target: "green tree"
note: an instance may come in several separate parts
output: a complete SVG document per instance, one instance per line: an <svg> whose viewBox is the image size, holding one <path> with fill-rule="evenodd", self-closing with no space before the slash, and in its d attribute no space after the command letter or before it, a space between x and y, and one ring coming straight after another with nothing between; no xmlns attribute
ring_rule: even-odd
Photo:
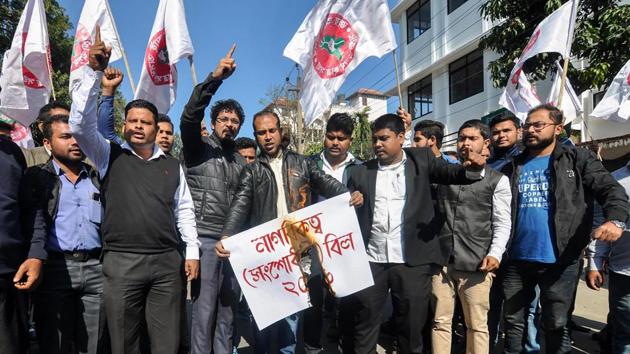
<svg viewBox="0 0 630 354"><path fill-rule="evenodd" d="M619 5L619 0L581 0L577 16L576 26L571 55L579 59L587 59L589 66L579 69L570 66L568 73L569 79L578 93L589 88L597 88L608 85L630 56L630 5ZM482 15L485 19L499 23L480 40L480 48L496 51L501 57L490 62L488 67L495 87L504 87L514 64L514 60L518 58L538 23L562 5L567 0L488 0L480 9ZM554 61L560 57L556 53L543 53L525 62L524 70L532 80L543 80L554 66Z"/></svg>
<svg viewBox="0 0 630 354"><path fill-rule="evenodd" d="M353 139L351 149L352 154L357 158L361 160L366 161L374 157L371 140L371 127L368 118L369 107L366 107L365 109L354 114L353 117L355 120L355 128L353 134Z"/></svg>

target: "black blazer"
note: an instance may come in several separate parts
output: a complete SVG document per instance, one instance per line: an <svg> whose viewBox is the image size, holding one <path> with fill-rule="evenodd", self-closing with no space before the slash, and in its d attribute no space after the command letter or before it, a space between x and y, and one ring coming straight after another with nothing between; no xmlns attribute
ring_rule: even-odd
<svg viewBox="0 0 630 354"><path fill-rule="evenodd" d="M481 178L468 177L465 168L460 165L450 164L442 159L436 158L431 150L427 148L404 148L407 158L405 169L406 193L403 215L402 236L404 240L404 247L403 251L406 263L411 266L434 264L441 264L444 257L441 250L436 229L431 225L431 221L434 217L434 206L431 193L431 183L446 184L469 184ZM348 188L352 191L358 190L364 195L364 205L356 210L364 242L367 247L372 227L378 162L375 158L361 165L354 166L349 173Z"/></svg>

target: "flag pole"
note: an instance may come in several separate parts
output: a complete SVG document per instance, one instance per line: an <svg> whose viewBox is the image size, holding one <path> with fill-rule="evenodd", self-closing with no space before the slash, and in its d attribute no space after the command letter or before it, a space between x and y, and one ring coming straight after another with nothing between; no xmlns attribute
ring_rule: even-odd
<svg viewBox="0 0 630 354"><path fill-rule="evenodd" d="M192 55L190 56L188 56L188 58L190 65L191 76L192 80L193 86L197 86L198 83L196 71L194 64Z"/></svg>
<svg viewBox="0 0 630 354"><path fill-rule="evenodd" d="M392 49L392 55L394 64L395 74L397 84L397 88L399 100L399 106L404 109L402 94L399 77L398 67L396 55L396 49Z"/></svg>
<svg viewBox="0 0 630 354"><path fill-rule="evenodd" d="M563 58L563 71L561 79L558 97L558 102L557 107L561 107L562 105L564 89L566 82L568 70L568 66L570 59L570 52L575 26L577 10L577 7L579 0L573 0L572 6L571 17L569 25L569 31L567 39L566 51Z"/></svg>
<svg viewBox="0 0 630 354"><path fill-rule="evenodd" d="M55 92L53 81L53 75L51 63L49 55L49 48L47 48L47 52L46 57L47 68L49 72L50 84L51 88L51 92L53 100L54 101L56 101L56 97Z"/></svg>
<svg viewBox="0 0 630 354"><path fill-rule="evenodd" d="M113 28L121 48L122 55L125 66L132 91L135 95L136 91L136 87L130 68L127 57L126 52L123 46L122 41L119 35L117 28L108 0L104 0L105 5L106 3L106 8L112 22Z"/></svg>

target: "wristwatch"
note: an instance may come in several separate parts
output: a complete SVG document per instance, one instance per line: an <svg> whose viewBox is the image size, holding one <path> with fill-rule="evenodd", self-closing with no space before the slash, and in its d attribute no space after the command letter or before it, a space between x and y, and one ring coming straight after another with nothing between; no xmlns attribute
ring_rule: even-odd
<svg viewBox="0 0 630 354"><path fill-rule="evenodd" d="M610 220L610 222L620 229L625 230L626 228L626 223L622 222L623 221L614 220Z"/></svg>

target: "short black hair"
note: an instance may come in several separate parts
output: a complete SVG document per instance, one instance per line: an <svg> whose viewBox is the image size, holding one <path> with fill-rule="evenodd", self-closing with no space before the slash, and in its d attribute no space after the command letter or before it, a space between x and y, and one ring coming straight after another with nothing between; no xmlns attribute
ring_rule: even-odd
<svg viewBox="0 0 630 354"><path fill-rule="evenodd" d="M58 115L54 115L50 116L44 121L42 129L44 138L50 140L52 137L52 125L55 123L63 123L68 124L69 120L69 116L68 115L56 114Z"/></svg>
<svg viewBox="0 0 630 354"><path fill-rule="evenodd" d="M478 119L473 119L465 122L461 125L458 131L458 135L460 134L463 129L469 128L473 128L479 130L481 135L485 141L485 139L490 139L491 135L490 128L480 120Z"/></svg>
<svg viewBox="0 0 630 354"><path fill-rule="evenodd" d="M508 121L514 122L513 123L517 129L521 127L521 121L514 115L510 113L507 114L498 116L497 116L492 119L489 124L490 128L492 128L496 125L503 122Z"/></svg>
<svg viewBox="0 0 630 354"><path fill-rule="evenodd" d="M552 104L546 103L537 106L528 111L527 117L529 118L530 115L538 111L543 110L547 110L549 113L549 117L554 123L558 124L562 124L564 121L564 117L562 111Z"/></svg>
<svg viewBox="0 0 630 354"><path fill-rule="evenodd" d="M256 132L255 126L254 124L257 118L262 116L269 115L270 115L276 118L277 124L277 128L281 130L281 122L279 116L274 112L270 110L265 109L265 110L260 111L255 114L252 120L252 123L253 131Z"/></svg>
<svg viewBox="0 0 630 354"><path fill-rule="evenodd" d="M340 131L349 136L352 136L354 129L354 121L349 114L345 113L334 113L329 119L326 126L326 133L331 132Z"/></svg>
<svg viewBox="0 0 630 354"><path fill-rule="evenodd" d="M397 135L405 132L404 124L402 120L398 115L389 113L381 116L376 119L371 125L372 133L386 128L392 131Z"/></svg>
<svg viewBox="0 0 630 354"><path fill-rule="evenodd" d="M152 114L154 119L154 125L157 126L158 118L158 111L155 105L152 103L146 100L142 99L137 99L128 103L125 107L125 118L126 120L129 110L130 110L134 108L141 109L145 109L149 110Z"/></svg>
<svg viewBox="0 0 630 354"><path fill-rule="evenodd" d="M158 116L158 123L168 123L171 125L171 129L174 130L174 126L169 116L165 114L161 113L159 113Z"/></svg>
<svg viewBox="0 0 630 354"><path fill-rule="evenodd" d="M3 130L13 131L14 127L14 125L10 123L3 121L0 120L0 129Z"/></svg>
<svg viewBox="0 0 630 354"><path fill-rule="evenodd" d="M245 116L244 112L241 106L236 100L232 99L227 99L225 100L220 100L214 103L211 109L211 123L214 124L219 114L224 111L229 112L234 112L238 117L240 121L240 125L244 123Z"/></svg>
<svg viewBox="0 0 630 354"><path fill-rule="evenodd" d="M414 127L414 132L420 132L425 138L429 139L432 137L434 137L436 141L436 145L439 150L442 146L444 134L444 124L440 122L432 120L422 120L417 123Z"/></svg>
<svg viewBox="0 0 630 354"><path fill-rule="evenodd" d="M236 150L239 150L248 148L252 148L256 149L257 146L255 141L253 139L245 137L239 137L234 141Z"/></svg>
<svg viewBox="0 0 630 354"><path fill-rule="evenodd" d="M47 104L41 107L39 111L38 116L35 121L44 122L50 117L50 112L54 109L60 108L70 112L70 106L60 101L52 101Z"/></svg>

